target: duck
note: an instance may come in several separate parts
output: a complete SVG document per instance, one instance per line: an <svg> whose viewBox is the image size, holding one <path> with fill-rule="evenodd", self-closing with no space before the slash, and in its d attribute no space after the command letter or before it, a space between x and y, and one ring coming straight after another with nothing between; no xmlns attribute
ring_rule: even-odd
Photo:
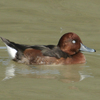
<svg viewBox="0 0 100 100"><path fill-rule="evenodd" d="M3 41L6 46L8 53L11 59L16 62L25 64L30 65L57 65L61 64L59 65L76 64L81 64L86 62L86 59L83 53L83 51L88 52L96 52L96 50L94 49L89 48L84 45L81 40L79 36L76 34L72 32L68 32L61 36L61 38L59 40L57 45L26 45L17 43L10 41L9 40L2 37L0 37L2 41Z"/></svg>

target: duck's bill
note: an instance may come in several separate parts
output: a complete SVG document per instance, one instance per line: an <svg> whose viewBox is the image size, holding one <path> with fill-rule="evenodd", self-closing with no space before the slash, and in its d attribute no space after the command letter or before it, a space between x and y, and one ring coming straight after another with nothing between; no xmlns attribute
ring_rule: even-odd
<svg viewBox="0 0 100 100"><path fill-rule="evenodd" d="M89 48L84 45L81 43L80 51L92 52L96 52L96 50L94 49Z"/></svg>

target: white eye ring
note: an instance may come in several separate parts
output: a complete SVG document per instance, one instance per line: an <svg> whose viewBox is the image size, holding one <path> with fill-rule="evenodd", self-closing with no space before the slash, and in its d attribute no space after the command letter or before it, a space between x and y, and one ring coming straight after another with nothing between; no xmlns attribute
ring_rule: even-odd
<svg viewBox="0 0 100 100"><path fill-rule="evenodd" d="M75 44L77 42L74 40L71 42Z"/></svg>

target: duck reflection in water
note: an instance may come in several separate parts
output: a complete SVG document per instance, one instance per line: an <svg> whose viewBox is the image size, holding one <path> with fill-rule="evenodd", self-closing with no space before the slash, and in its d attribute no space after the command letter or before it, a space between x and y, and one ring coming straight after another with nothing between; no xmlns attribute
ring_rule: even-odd
<svg viewBox="0 0 100 100"><path fill-rule="evenodd" d="M71 65L64 66L66 65L52 66L47 65L35 66L36 67L32 66L22 65L14 63L12 64L6 65L5 74L5 78L2 80L5 81L9 79L13 78L18 75L28 78L32 78L47 79L54 79L64 82L69 83L74 82L78 82L83 80L88 77L94 77L92 76L91 75L91 74L86 72L86 69L90 67L85 68L87 67L83 64Z"/></svg>

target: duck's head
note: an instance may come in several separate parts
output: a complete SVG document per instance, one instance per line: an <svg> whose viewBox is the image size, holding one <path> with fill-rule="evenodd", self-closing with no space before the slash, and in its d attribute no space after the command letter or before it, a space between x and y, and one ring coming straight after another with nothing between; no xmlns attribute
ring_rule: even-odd
<svg viewBox="0 0 100 100"><path fill-rule="evenodd" d="M82 42L80 38L77 34L70 32L69 33L65 33L60 39L58 43L58 48L59 46L61 50L69 54L69 55L73 55L79 52L80 51L94 52L96 52L96 50L89 48L82 44Z"/></svg>

